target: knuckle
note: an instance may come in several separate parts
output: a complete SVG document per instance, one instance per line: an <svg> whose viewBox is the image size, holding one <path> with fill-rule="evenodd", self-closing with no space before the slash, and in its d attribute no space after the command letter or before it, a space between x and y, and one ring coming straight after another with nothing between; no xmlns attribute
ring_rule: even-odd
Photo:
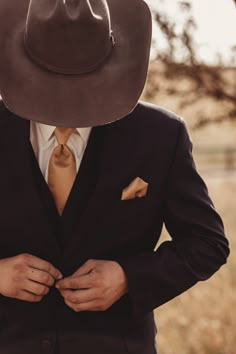
<svg viewBox="0 0 236 354"><path fill-rule="evenodd" d="M18 289L11 289L11 291L9 293L10 297L17 298L19 294L19 293Z"/></svg>
<svg viewBox="0 0 236 354"><path fill-rule="evenodd" d="M42 301L42 298L44 297L40 296L32 296L31 301L32 302L38 302Z"/></svg>
<svg viewBox="0 0 236 354"><path fill-rule="evenodd" d="M57 276L60 274L59 270L55 268L52 264L50 264L50 268L54 275Z"/></svg>
<svg viewBox="0 0 236 354"><path fill-rule="evenodd" d="M49 291L48 287L43 287L40 292L39 295L43 295L42 296L47 294Z"/></svg>
<svg viewBox="0 0 236 354"><path fill-rule="evenodd" d="M45 271L49 273L53 273L52 266L50 265L51 264L45 261Z"/></svg>
<svg viewBox="0 0 236 354"><path fill-rule="evenodd" d="M106 311L107 309L108 308L106 304L102 304L99 306L101 312L102 311Z"/></svg>
<svg viewBox="0 0 236 354"><path fill-rule="evenodd" d="M75 306L73 308L75 312L79 312L81 309L79 305Z"/></svg>
<svg viewBox="0 0 236 354"><path fill-rule="evenodd" d="M95 261L94 259L90 259L85 263L88 265L94 265Z"/></svg>
<svg viewBox="0 0 236 354"><path fill-rule="evenodd" d="M90 273L89 271L89 275L92 280L95 280L97 275L96 271L94 270L93 269Z"/></svg>
<svg viewBox="0 0 236 354"><path fill-rule="evenodd" d="M44 274L42 274L41 279L41 281L45 284L46 284L50 283L51 279L50 275L46 273Z"/></svg>
<svg viewBox="0 0 236 354"><path fill-rule="evenodd" d="M62 274L58 271L60 270L55 270L54 273L56 279L58 279L58 277Z"/></svg>
<svg viewBox="0 0 236 354"><path fill-rule="evenodd" d="M32 294L31 296L26 296L21 298L24 300L30 302L36 302L36 296L35 298Z"/></svg>
<svg viewBox="0 0 236 354"><path fill-rule="evenodd" d="M30 301L30 300L27 296L20 294L18 295L20 296L15 297L16 299L24 301Z"/></svg>
<svg viewBox="0 0 236 354"><path fill-rule="evenodd" d="M40 288L38 288L34 290L34 293L38 296L42 296L43 294L43 290Z"/></svg>
<svg viewBox="0 0 236 354"><path fill-rule="evenodd" d="M19 256L19 261L23 263L28 262L31 257L28 253L24 253Z"/></svg>
<svg viewBox="0 0 236 354"><path fill-rule="evenodd" d="M45 283L46 285L51 287L51 286L55 285L55 280L51 277L50 276L48 282Z"/></svg>
<svg viewBox="0 0 236 354"><path fill-rule="evenodd" d="M58 278L57 277L59 274L58 270L56 270L53 266L49 264L49 270L48 270L50 274L52 274L54 278Z"/></svg>
<svg viewBox="0 0 236 354"><path fill-rule="evenodd" d="M25 268L25 267L24 263L20 263L22 262L14 264L13 269L15 272L20 273L24 272Z"/></svg>

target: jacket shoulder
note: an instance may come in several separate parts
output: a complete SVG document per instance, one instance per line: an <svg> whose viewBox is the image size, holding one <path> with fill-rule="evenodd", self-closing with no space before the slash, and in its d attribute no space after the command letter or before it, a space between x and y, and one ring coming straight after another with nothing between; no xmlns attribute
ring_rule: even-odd
<svg viewBox="0 0 236 354"><path fill-rule="evenodd" d="M123 129L135 130L139 134L149 136L150 139L164 138L175 139L176 136L178 136L179 132L185 123L183 119L179 116L173 112L167 110L156 105L149 103L140 101L134 110L125 118L120 120L120 123L123 124Z"/></svg>
<svg viewBox="0 0 236 354"><path fill-rule="evenodd" d="M138 117L143 123L144 124L152 125L154 127L156 126L161 127L159 126L166 127L179 127L179 124L184 122L184 120L179 116L173 112L165 109L157 105L141 101L140 101L133 112L132 113L138 116Z"/></svg>

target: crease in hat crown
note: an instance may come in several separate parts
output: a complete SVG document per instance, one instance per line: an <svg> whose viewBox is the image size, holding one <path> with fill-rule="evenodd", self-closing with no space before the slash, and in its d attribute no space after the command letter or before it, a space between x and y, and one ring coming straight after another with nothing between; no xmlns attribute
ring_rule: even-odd
<svg viewBox="0 0 236 354"><path fill-rule="evenodd" d="M83 74L91 72L102 66L111 54L115 41L112 34L110 15L108 6L106 0L31 0L29 7L24 37L24 43L25 49L29 57L38 65L52 72L63 74Z"/></svg>

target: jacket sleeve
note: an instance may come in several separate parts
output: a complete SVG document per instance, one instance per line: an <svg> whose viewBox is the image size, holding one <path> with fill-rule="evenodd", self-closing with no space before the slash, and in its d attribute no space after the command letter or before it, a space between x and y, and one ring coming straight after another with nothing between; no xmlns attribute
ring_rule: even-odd
<svg viewBox="0 0 236 354"><path fill-rule="evenodd" d="M164 222L172 240L163 242L156 251L151 252L120 260L119 261L127 276L129 288L129 295L134 311L137 315L149 312L184 292L198 282L208 279L225 263L229 254L228 242L224 234L223 224L212 203L205 184L197 172L192 155L192 145L184 122L179 120L179 134L176 149L167 184L164 206Z"/></svg>

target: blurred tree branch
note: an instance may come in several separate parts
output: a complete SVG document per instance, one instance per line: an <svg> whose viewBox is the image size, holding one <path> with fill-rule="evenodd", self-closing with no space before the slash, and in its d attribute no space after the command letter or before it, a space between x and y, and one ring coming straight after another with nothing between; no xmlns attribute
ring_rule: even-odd
<svg viewBox="0 0 236 354"><path fill-rule="evenodd" d="M196 24L192 14L192 6L190 1L178 1L178 5L180 9L185 15L183 25L181 30L176 28L176 23L168 17L166 13L155 11L154 17L160 30L166 39L167 43L167 51L157 54L155 61L161 62L163 66L165 77L169 79L173 78L177 79L186 78L190 79L193 84L192 89L195 94L195 101L202 97L210 97L218 101L228 102L232 107L229 113L229 119L236 119L236 82L233 88L229 88L229 84L222 75L223 65L210 66L200 62L197 55L197 46L194 39L194 33L196 29ZM151 73L149 77L147 88L147 95L151 98L158 94L159 87L155 80L155 73ZM189 99L191 92L183 92L174 88L167 93L170 95L180 95L185 98L182 101L182 106L193 104L194 98ZM208 123L209 119L204 117L199 120L195 127L199 127ZM185 58L184 62L179 62L177 58L177 54L179 50L185 53ZM232 48L232 58L235 59L236 55L236 46ZM215 117L216 122L223 120L224 116ZM236 5L236 0L232 0L234 1Z"/></svg>

